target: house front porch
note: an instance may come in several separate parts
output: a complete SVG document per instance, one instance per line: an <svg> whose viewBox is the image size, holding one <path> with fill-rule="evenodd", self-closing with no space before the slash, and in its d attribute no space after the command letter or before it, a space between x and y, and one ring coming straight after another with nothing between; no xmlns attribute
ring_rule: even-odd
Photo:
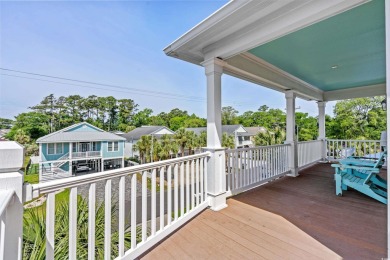
<svg viewBox="0 0 390 260"><path fill-rule="evenodd" d="M157 256L172 259L185 259L189 258L206 259L216 259L221 258L240 259L317 259L378 259L385 258L387 253L386 212L386 205L353 190L344 193L342 197L336 197L333 175L335 170L328 164L319 163L311 167L301 171L299 177L295 178L284 177L259 187L232 197L227 200L228 208L215 212L207 209L142 257L146 259L153 259ZM386 174L383 170L381 176Z"/></svg>

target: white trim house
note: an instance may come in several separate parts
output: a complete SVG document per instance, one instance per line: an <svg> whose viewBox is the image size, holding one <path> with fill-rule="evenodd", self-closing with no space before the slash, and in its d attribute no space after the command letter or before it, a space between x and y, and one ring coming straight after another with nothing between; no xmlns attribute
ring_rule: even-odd
<svg viewBox="0 0 390 260"><path fill-rule="evenodd" d="M69 177L81 171L94 172L100 172L108 169L124 167L124 154L123 156L125 138L119 136L105 131L85 122L81 122L42 137L37 140L39 147L39 167L40 181L44 181L53 179Z"/></svg>

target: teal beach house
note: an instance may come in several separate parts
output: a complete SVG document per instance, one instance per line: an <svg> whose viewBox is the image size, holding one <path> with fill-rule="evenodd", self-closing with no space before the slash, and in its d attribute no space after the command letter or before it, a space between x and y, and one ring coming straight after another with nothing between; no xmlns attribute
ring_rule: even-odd
<svg viewBox="0 0 390 260"><path fill-rule="evenodd" d="M37 140L39 147L39 166L40 182L45 181L69 177L81 174L86 174L124 167L124 147L126 139L117 135L105 131L90 124L85 122L81 122L42 137Z"/></svg>

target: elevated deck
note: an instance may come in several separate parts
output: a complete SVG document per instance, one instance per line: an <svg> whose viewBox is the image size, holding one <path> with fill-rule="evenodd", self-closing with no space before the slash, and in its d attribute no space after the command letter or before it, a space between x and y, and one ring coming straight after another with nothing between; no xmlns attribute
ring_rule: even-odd
<svg viewBox="0 0 390 260"><path fill-rule="evenodd" d="M386 205L353 190L345 192L343 197L336 197L333 176L333 169L327 164L318 164L301 172L299 177L295 178L286 177L234 197L228 200L229 207L219 212L205 210L186 225L158 245L142 258L149 259L159 258L182 259L220 259L224 258L237 259L341 259L380 259L386 257Z"/></svg>

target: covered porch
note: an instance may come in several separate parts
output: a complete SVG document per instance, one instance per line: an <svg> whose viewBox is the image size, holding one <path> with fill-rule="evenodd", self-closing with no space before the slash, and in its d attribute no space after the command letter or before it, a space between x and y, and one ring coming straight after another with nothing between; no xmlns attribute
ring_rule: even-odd
<svg viewBox="0 0 390 260"><path fill-rule="evenodd" d="M378 259L385 258L387 253L386 248L387 235L386 226L386 206L362 194L352 190L340 198L334 195L334 170L328 163L314 165L301 171L298 178L282 178L227 199L227 208L218 212L214 212L208 209L204 211L145 255L144 259L153 259L158 256L163 256L170 259L184 259L188 258L207 259L225 258L230 259L287 259ZM386 172L382 171L381 175L385 176Z"/></svg>
<svg viewBox="0 0 390 260"><path fill-rule="evenodd" d="M164 50L166 54L204 67L207 84L207 147L199 154L41 184L22 186L23 178L12 166L13 173L0 174L3 179L12 179L15 185L3 187L0 180L0 188L10 190L9 197L17 197L16 203L10 204L11 199L4 200L0 215L7 228L1 227L0 248L3 255L13 259L21 249L23 201L47 195L45 228L46 259L54 259L58 242L55 236L56 204L55 193L61 189L69 189L69 259L78 259L77 190L80 185L89 185L88 210L88 243L83 243L90 259L95 259L98 246L104 253L104 258L133 259L142 256L192 257L205 252L204 258L270 258L287 257L301 259L346 257L352 259L376 256L380 258L388 255L388 206L349 190L342 198L336 197L330 166L325 164L304 169L328 158L344 154L341 148L330 153L325 130L325 107L327 101L382 95L386 95L389 101L390 86L385 81L390 75L390 56L386 49L390 44L390 4L384 0L318 1L293 1L231 1L170 45ZM221 146L221 95L223 74L231 75L284 93L287 113L285 143L281 145L228 150ZM295 103L297 97L318 103L318 140L298 143L295 132ZM104 180L104 243L95 245L96 184ZM131 196L130 222L126 218L125 201ZM111 206L114 202L118 207L117 217L112 215ZM369 153L376 153L380 145L369 146ZM118 190L118 201L113 201L112 190ZM118 241L113 240L113 231L118 231ZM130 193L126 186L129 175L131 184ZM120 178L118 186L111 183L114 178ZM389 120L390 110L388 105L387 114Z"/></svg>

